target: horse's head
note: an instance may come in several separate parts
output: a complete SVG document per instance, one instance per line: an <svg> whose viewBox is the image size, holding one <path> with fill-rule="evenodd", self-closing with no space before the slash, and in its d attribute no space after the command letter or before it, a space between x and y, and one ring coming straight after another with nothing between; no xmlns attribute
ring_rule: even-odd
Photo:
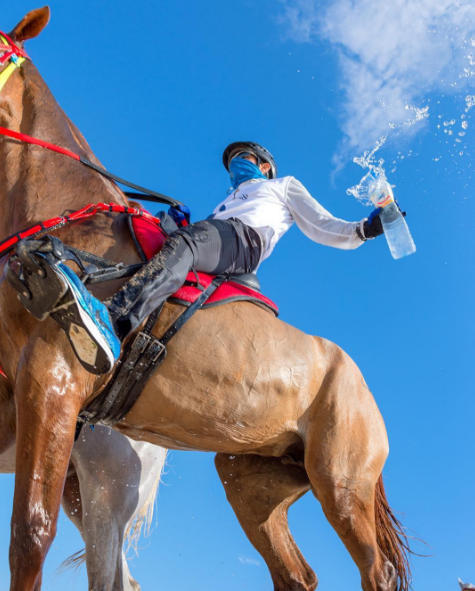
<svg viewBox="0 0 475 591"><path fill-rule="evenodd" d="M25 61L29 59L27 54L24 49L24 42L38 36L48 23L50 15L50 11L47 5L46 7L34 9L26 15L9 34L0 31L0 97L5 86L16 70L19 70ZM14 91L13 82L8 85L7 90L9 94Z"/></svg>
<svg viewBox="0 0 475 591"><path fill-rule="evenodd" d="M19 114L15 112L21 109L23 87L23 77L17 74L29 60L24 48L24 42L39 35L48 23L50 16L49 6L30 11L16 26L8 35L0 31L0 104L2 108L0 113L1 121L4 125L8 125L10 118L18 118Z"/></svg>

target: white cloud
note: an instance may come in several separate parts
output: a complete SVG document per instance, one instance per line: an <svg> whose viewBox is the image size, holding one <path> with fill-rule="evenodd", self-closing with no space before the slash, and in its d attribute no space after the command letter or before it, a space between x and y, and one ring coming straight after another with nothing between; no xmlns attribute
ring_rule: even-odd
<svg viewBox="0 0 475 591"><path fill-rule="evenodd" d="M422 106L424 97L434 91L456 92L475 82L475 8L465 0L333 0L323 9L321 0L280 0L284 6L286 24L292 38L300 42L311 42L317 39L332 43L338 53L341 72L340 76L344 99L341 111L341 123L345 138L340 155L346 157L351 153L370 148L381 134L389 133L389 123L399 124L414 117L407 111L406 104Z"/></svg>
<svg viewBox="0 0 475 591"><path fill-rule="evenodd" d="M247 565L255 566L259 567L260 566L260 562L258 560L248 557L242 556L238 556L238 559L242 564Z"/></svg>

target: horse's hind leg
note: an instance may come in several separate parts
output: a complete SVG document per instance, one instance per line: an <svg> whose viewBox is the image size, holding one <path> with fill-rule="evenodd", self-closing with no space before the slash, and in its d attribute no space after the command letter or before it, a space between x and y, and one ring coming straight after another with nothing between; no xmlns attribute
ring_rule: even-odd
<svg viewBox="0 0 475 591"><path fill-rule="evenodd" d="M382 485L381 472L388 453L388 444L384 424L373 398L356 366L342 351L332 365L333 370L319 392L306 418L305 432L305 467L315 495L320 502L327 518L342 540L360 570L363 591L394 591L397 587L403 591L408 588L408 573L403 544L391 512L386 502Z"/></svg>
<svg viewBox="0 0 475 591"><path fill-rule="evenodd" d="M268 565L274 584L275 591L313 591L317 585L317 578L301 554L288 528L287 512L289 507L311 488L304 468L281 458L272 458L253 455L230 456L225 454L218 454L215 459L216 468L225 489L227 498L234 510L239 521L250 541L262 556Z"/></svg>
<svg viewBox="0 0 475 591"><path fill-rule="evenodd" d="M94 431L84 427L73 450L72 457L79 479L82 508L82 533L86 546L86 564L90 589L94 591L135 591L140 589L139 584L131 577L123 549L127 524L134 514L139 500L139 488L142 465L140 458L127 438L103 425L97 425Z"/></svg>

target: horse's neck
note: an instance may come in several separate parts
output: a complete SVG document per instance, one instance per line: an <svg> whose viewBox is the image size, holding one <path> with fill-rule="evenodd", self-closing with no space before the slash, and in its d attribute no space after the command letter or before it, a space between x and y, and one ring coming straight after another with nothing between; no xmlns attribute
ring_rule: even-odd
<svg viewBox="0 0 475 591"><path fill-rule="evenodd" d="M124 199L117 187L96 173L88 169L75 160L38 147L3 139L0 143L0 175L5 181L0 184L1 232L0 239L33 224L82 207L90 202L109 201L124 203ZM64 114L34 66L28 63L24 67L23 95L16 97L15 104L10 106L9 113L15 113L15 117L9 117L8 127L73 151L93 161L97 161L82 135ZM98 223L103 230L107 226L106 217Z"/></svg>

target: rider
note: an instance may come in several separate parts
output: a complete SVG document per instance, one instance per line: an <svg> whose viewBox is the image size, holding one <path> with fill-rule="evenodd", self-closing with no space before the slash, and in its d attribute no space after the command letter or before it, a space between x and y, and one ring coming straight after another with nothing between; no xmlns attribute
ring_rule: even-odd
<svg viewBox="0 0 475 591"><path fill-rule="evenodd" d="M105 362L103 366L112 369L120 354L120 342L143 322L145 318L181 287L191 269L212 274L234 274L255 272L264 259L269 257L279 239L295 222L306 236L318 243L346 250L354 249L383 233L378 209L360 222L348 222L334 217L314 199L300 182L293 177L278 177L276 164L269 150L253 142L234 142L226 148L223 155L223 164L230 174L232 190L208 219L180 228L169 236L161 251L145 265L112 297L102 303L91 295L78 278L67 266L60 264L57 268L69 288L68 297L76 308L75 323L81 325L71 330L61 322L79 359L88 370L94 372L85 350L92 347ZM189 219L189 211L185 206L171 209L172 218Z"/></svg>

